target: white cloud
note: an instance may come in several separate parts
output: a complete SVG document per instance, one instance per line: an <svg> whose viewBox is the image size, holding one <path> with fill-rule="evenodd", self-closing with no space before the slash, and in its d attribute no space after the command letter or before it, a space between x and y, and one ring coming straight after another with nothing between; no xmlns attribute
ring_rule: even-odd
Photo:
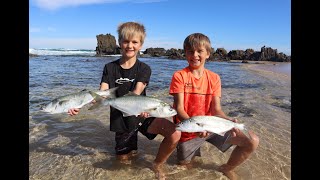
<svg viewBox="0 0 320 180"><path fill-rule="evenodd" d="M33 3L38 7L42 9L51 10L55 10L66 7L71 7L83 5L94 4L113 3L129 2L136 3L151 3L155 2L168 1L166 0L32 0Z"/></svg>
<svg viewBox="0 0 320 180"><path fill-rule="evenodd" d="M29 31L30 33L41 32L41 29L39 28L29 28Z"/></svg>
<svg viewBox="0 0 320 180"><path fill-rule="evenodd" d="M56 28L50 27L49 27L46 29L50 32L56 32L57 31Z"/></svg>
<svg viewBox="0 0 320 180"><path fill-rule="evenodd" d="M179 49L182 49L183 45L183 44L182 40L181 42L173 40L171 40L168 38L164 38L158 37L160 38L147 37L144 43L143 47L144 49L151 48L158 48L156 47L167 49L165 50L173 48Z"/></svg>
<svg viewBox="0 0 320 180"><path fill-rule="evenodd" d="M96 48L97 44L97 39L95 38L35 38L29 37L29 48L66 48L85 49L90 49L94 50Z"/></svg>

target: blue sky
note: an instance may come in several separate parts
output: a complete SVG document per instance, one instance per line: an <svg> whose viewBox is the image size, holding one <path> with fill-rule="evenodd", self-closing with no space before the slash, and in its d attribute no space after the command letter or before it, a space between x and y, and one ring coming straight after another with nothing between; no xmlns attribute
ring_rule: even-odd
<svg viewBox="0 0 320 180"><path fill-rule="evenodd" d="M110 33L117 38L117 28L120 23L131 21L141 22L145 25L147 33L146 39L142 49L153 47L161 47L166 49L173 48L182 48L183 41L190 33L200 32L205 34L210 38L213 49L224 48L228 51L233 50L247 50L249 47L259 52L262 46L270 47L291 56L291 0L270 0L266 1L260 0L29 0L29 48L68 48L95 49L97 45L96 35Z"/></svg>

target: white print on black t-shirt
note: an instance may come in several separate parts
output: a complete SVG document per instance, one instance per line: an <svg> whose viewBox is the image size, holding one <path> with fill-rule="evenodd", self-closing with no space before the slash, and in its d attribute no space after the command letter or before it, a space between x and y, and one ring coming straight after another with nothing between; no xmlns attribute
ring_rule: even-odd
<svg viewBox="0 0 320 180"><path fill-rule="evenodd" d="M115 82L118 84L123 84L125 82L132 82L136 79L131 79L131 80L127 78L122 78L121 76L121 78L116 80Z"/></svg>

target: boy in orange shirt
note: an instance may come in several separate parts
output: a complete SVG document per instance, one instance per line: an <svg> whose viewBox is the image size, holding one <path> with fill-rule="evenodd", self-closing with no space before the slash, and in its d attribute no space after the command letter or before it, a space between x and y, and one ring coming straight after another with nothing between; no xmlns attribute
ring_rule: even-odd
<svg viewBox="0 0 320 180"><path fill-rule="evenodd" d="M209 38L203 34L199 33L195 33L188 36L184 42L184 50L189 66L181 70L175 72L173 75L170 87L170 94L174 96L174 107L178 113L174 118L174 122L177 123L193 116L205 115L210 116L218 116L235 122L238 120L227 117L223 111L220 104L221 92L221 81L219 75L205 68L205 62L209 57L212 50ZM182 132L180 140L177 146L177 153L178 163L182 165L191 165L191 162L195 156L200 156L200 146L206 141L216 146L220 151L224 152L233 145L236 145L227 163L220 166L218 169L231 179L236 179L236 176L232 170L245 161L254 150L258 147L259 139L252 131L248 131L251 137L250 139L239 130L235 128L226 133L224 137L212 133L204 132L192 133Z"/></svg>

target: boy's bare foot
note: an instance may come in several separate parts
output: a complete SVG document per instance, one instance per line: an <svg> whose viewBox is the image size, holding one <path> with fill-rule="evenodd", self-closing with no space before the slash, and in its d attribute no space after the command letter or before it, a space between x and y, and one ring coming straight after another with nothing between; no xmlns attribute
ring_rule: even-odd
<svg viewBox="0 0 320 180"><path fill-rule="evenodd" d="M163 164L159 164L154 162L152 165L152 170L154 171L156 178L156 179L160 180L164 180L166 179L165 174L163 170Z"/></svg>
<svg viewBox="0 0 320 180"><path fill-rule="evenodd" d="M131 151L130 153L121 155L116 155L117 160L121 163L124 164L131 164L131 158L135 157L137 155L137 151L135 150Z"/></svg>
<svg viewBox="0 0 320 180"><path fill-rule="evenodd" d="M193 161L186 162L182 161L177 163L179 164L177 165L181 165L179 166L183 167L187 169L189 169L193 168Z"/></svg>
<svg viewBox="0 0 320 180"><path fill-rule="evenodd" d="M218 169L218 171L222 172L223 174L231 180L237 180L238 178L238 177L234 171L231 169L235 169L225 164L223 165L221 165Z"/></svg>
<svg viewBox="0 0 320 180"><path fill-rule="evenodd" d="M127 164L127 165L131 164L131 161L129 156L131 155L125 154L122 155L117 155L116 157L118 161L122 164Z"/></svg>
<svg viewBox="0 0 320 180"><path fill-rule="evenodd" d="M116 155L117 160L122 164L125 164L130 165L131 163L131 158L137 155L137 151L134 150L130 152L131 153L120 155Z"/></svg>
<svg viewBox="0 0 320 180"><path fill-rule="evenodd" d="M129 153L131 157L133 157L137 156L138 152L135 150L133 150Z"/></svg>

